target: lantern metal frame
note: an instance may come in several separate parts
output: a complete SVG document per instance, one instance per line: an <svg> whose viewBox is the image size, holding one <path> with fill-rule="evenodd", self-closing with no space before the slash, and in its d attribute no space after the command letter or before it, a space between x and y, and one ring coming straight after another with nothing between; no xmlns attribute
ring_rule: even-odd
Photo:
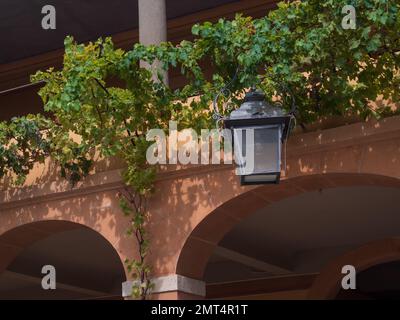
<svg viewBox="0 0 400 320"><path fill-rule="evenodd" d="M295 116L296 107L293 95L291 95L292 101L292 107L289 113L275 116L267 115L257 112L241 117L223 117L220 113L218 107L218 99L221 94L227 95L230 91L225 87L214 99L214 117L217 121L217 127L219 122L223 122L223 127L234 132L235 129L256 127L260 128L265 127L281 126L281 136L279 148L279 154L280 158L278 163L280 170L279 172L273 172L257 173L246 175L240 175L240 179L241 185L279 184L281 176L282 166L282 146L286 144ZM245 102L250 101L265 101L264 93L258 92L253 87L250 92L246 94ZM273 180L265 179L266 180L257 179L257 176L261 178L263 176L272 176L277 177ZM282 106L274 105L267 105L273 108L278 108L282 111ZM234 135L232 133L232 142L233 148L235 148ZM256 179L252 181L248 177L255 177ZM286 168L286 161L284 161L285 165ZM286 151L284 156L286 157Z"/></svg>

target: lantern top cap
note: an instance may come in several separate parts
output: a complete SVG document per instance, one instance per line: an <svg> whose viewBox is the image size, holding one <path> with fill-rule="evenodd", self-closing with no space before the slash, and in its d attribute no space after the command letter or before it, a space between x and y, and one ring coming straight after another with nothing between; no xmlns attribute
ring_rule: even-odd
<svg viewBox="0 0 400 320"><path fill-rule="evenodd" d="M262 91L257 89L253 87L250 91L246 93L244 100L244 102L260 101L264 101L265 99L265 95Z"/></svg>
<svg viewBox="0 0 400 320"><path fill-rule="evenodd" d="M279 106L270 104L265 101L265 94L261 90L257 90L253 87L246 95L244 101L239 109L232 111L229 117L230 120L239 119L247 119L251 118L253 119L267 117L281 117L285 116L283 109Z"/></svg>

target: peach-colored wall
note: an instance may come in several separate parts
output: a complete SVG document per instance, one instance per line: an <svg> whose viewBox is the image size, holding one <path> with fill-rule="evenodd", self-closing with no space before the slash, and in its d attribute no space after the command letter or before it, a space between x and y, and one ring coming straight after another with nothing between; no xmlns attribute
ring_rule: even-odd
<svg viewBox="0 0 400 320"><path fill-rule="evenodd" d="M279 186L255 187L241 187L237 178L231 168L209 168L209 171L178 172L157 183L157 192L152 201L150 211L153 216L151 228L155 244L153 251L154 266L157 273L164 274L175 272L195 278L201 278L205 265L217 242L238 222L261 207L273 202L307 191L338 186L355 185L369 185L400 186L400 116L378 122L360 123L332 129L293 136L289 139L287 163L288 171L284 181Z"/></svg>
<svg viewBox="0 0 400 320"><path fill-rule="evenodd" d="M361 123L320 131L295 135L290 138L287 149L287 172L283 182L279 186L255 187L241 187L232 166L191 166L179 168L171 167L163 168L156 183L156 192L149 204L151 245L150 259L155 276L179 273L201 279L205 264L216 243L239 221L259 208L280 199L321 187L332 187L359 184L366 185L371 184L399 186L400 168L400 117L391 117L378 122ZM21 189L8 188L0 192L0 234L30 222L48 220L64 220L83 224L102 234L115 248L122 260L133 255L135 251L134 240L124 236L128 221L121 213L115 196L121 186L119 161L98 165L93 175L73 189L44 167L40 167L29 177L27 185Z"/></svg>

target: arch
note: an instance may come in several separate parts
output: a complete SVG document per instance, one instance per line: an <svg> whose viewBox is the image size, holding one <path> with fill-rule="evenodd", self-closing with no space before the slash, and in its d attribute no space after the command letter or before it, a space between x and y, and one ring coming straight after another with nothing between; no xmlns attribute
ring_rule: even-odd
<svg viewBox="0 0 400 320"><path fill-rule="evenodd" d="M176 273L182 275L197 279L202 279L208 261L219 241L235 226L246 218L260 209L287 198L295 196L305 192L317 191L323 189L339 187L364 186L375 186L400 188L400 180L398 179L385 176L370 174L336 173L329 174L320 174L296 177L282 181L280 185L269 185L256 188L241 194L227 201L218 207L202 219L196 226L187 238L180 253L176 267Z"/></svg>
<svg viewBox="0 0 400 320"><path fill-rule="evenodd" d="M79 223L63 220L42 220L20 225L5 232L0 235L0 276L6 271L10 273L8 268L14 265L17 260L26 255L27 251L37 248L45 244L45 248L48 248L49 243L57 238L57 243L62 245L61 251L67 249L67 253L76 260L85 260L82 265L86 264L86 268L82 271L82 279L86 280L84 274L92 273L95 279L93 271L86 263L91 258L81 259L81 256L70 253L76 251L89 253L88 249L104 253L107 258L104 264L96 260L93 264L101 268L107 266L113 273L118 274L121 283L127 279L126 269L120 256L113 244L100 233L85 225ZM84 243L80 248L75 247L78 240L71 238L73 235L83 237L89 241L89 244ZM75 241L72 249L65 240ZM34 260L36 264L44 257L40 255ZM52 252L60 252L53 246ZM62 267L68 269L68 265L63 264ZM57 256L50 259L57 260ZM46 249L41 250L42 254ZM24 280L25 275L21 274ZM67 232L73 231L72 234ZM71 264L75 263L72 260ZM16 274L12 272L13 276Z"/></svg>
<svg viewBox="0 0 400 320"><path fill-rule="evenodd" d="M26 248L34 243L43 239L54 233L75 229L81 225L66 221L46 220L48 221L38 221L29 223L12 228L0 235L0 273L4 271L13 260Z"/></svg>
<svg viewBox="0 0 400 320"><path fill-rule="evenodd" d="M80 228L89 230L98 234L110 247L114 249L120 261L122 261L121 257L115 249L113 245L105 236L86 225L65 220L40 220L17 226L8 230L0 235L0 274L15 257L27 247L53 234L61 232ZM126 271L124 267L125 277L126 275Z"/></svg>
<svg viewBox="0 0 400 320"><path fill-rule="evenodd" d="M364 245L337 258L326 266L317 277L309 291L308 298L311 299L316 300L335 299L341 288L341 281L344 275L341 272L343 265L351 265L355 267L357 274L374 266L385 263L400 260L400 238L390 238L374 242Z"/></svg>
<svg viewBox="0 0 400 320"><path fill-rule="evenodd" d="M89 193L83 192L86 190L72 190L58 194L55 192L44 195L37 195L35 190L34 196L29 196L25 189L18 189L6 191L11 194L7 196L9 199L18 198L12 201L0 203L0 237L7 234L7 232L15 229L21 227L27 230L24 241L20 245L8 247L7 251L19 251L23 247L25 242L31 243L43 233L47 234L56 232L58 228L61 228L59 222L64 222L64 226L69 222L73 224L87 227L100 235L112 245L118 254L121 261L131 258L132 252L135 252L134 242L126 236L125 232L129 225L129 219L125 219L120 212L118 201L115 190L98 191L97 187ZM32 223L37 223L40 222L45 222L46 226L42 232L35 232ZM126 275L128 275L128 271L124 265ZM3 269L0 261L0 271ZM44 185L39 187L45 189ZM58 182L53 184L58 185Z"/></svg>

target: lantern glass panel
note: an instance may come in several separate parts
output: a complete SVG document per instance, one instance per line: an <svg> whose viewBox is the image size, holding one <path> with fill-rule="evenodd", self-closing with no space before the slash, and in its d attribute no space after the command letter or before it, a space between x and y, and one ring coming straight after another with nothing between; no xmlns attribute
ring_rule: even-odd
<svg viewBox="0 0 400 320"><path fill-rule="evenodd" d="M275 173L279 175L281 167L281 145L282 129L281 125L270 125L268 126L240 127L234 128L234 139L235 157L238 167L238 175L259 175ZM263 179L260 175L256 180Z"/></svg>

